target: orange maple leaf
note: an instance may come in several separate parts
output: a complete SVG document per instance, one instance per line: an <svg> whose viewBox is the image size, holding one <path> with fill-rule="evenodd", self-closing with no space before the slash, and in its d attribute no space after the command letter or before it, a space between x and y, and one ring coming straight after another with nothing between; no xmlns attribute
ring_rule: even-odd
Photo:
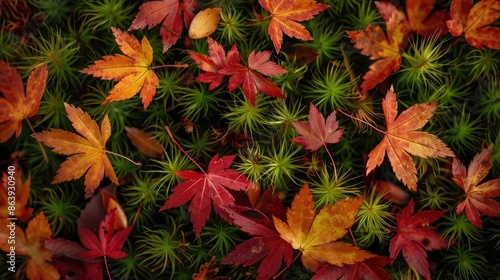
<svg viewBox="0 0 500 280"><path fill-rule="evenodd" d="M415 131L425 125L428 121L436 107L436 102L414 105L404 111L397 117L397 102L393 87L391 86L384 99L382 105L386 121L386 129L382 141L369 153L366 168L366 174L368 174L382 163L386 152L396 177L412 190L416 190L417 186L416 167L411 157L408 153L423 158L433 158L451 156L455 154L438 138L434 135L426 132L421 132Z"/></svg>
<svg viewBox="0 0 500 280"><path fill-rule="evenodd" d="M100 128L94 120L86 113L80 109L66 103L64 103L65 108L72 125L82 136L66 131L58 129L53 129L39 133L32 134L33 137L47 146L52 148L55 153L66 155L71 155L60 167L51 184L55 184L80 178L86 171L85 182L85 198L90 197L98 186L105 175L114 183L118 186L118 182L113 168L106 153L105 145L111 134L111 127L108 115L105 115Z"/></svg>
<svg viewBox="0 0 500 280"><path fill-rule="evenodd" d="M2 192L0 194L0 218L7 218L11 216L11 210L20 222L24 222L28 221L33 212L33 208L26 207L28 200L30 192L30 185L31 179L30 175L22 184L21 177L21 171L17 169L16 165L12 165L16 167L14 172L10 171L4 172L1 181L0 179ZM8 199L13 196L10 194L15 194L15 201ZM9 185L8 183L13 181L15 182L14 186ZM13 212L12 209L16 209Z"/></svg>
<svg viewBox="0 0 500 280"><path fill-rule="evenodd" d="M5 96L0 99L0 143L6 142L15 133L18 138L22 130L22 121L33 116L38 112L39 104L45 89L48 72L46 64L43 64L35 68L28 78L27 87L25 96L23 83L21 77L15 68L8 65L4 62L0 60L0 91Z"/></svg>
<svg viewBox="0 0 500 280"><path fill-rule="evenodd" d="M352 43L355 43L354 47L360 49L362 54L370 57L371 60L377 60L368 68L370 69L363 77L363 82L360 87L365 93L387 78L392 72L398 70L402 62L402 58L400 54L400 48L406 33L404 25L401 22L398 13L394 13L387 23L387 37L379 26L367 26L366 32L361 30L357 31L346 31Z"/></svg>
<svg viewBox="0 0 500 280"><path fill-rule="evenodd" d="M287 219L286 223L273 216L274 224L276 229L284 240L291 244L294 249L299 249L302 253L302 262L305 267L315 272L326 263L338 266L342 266L345 264L353 264L375 256L357 247L347 243L335 241L341 238L348 232L347 228L351 227L356 222L356 215L363 201L361 197L340 200L334 206L328 205L324 206L317 214L314 208L314 202L307 182L295 197L291 205L286 214Z"/></svg>
<svg viewBox="0 0 500 280"><path fill-rule="evenodd" d="M329 5L318 3L314 0L291 0L287 1L279 0L259 0L259 4L270 13L271 18L268 31L277 53L279 54L283 40L283 33L289 36L303 40L313 40L313 38L303 25L297 22L312 19L317 14L329 7Z"/></svg>
<svg viewBox="0 0 500 280"><path fill-rule="evenodd" d="M480 217L480 212L489 216L496 217L500 217L500 203L491 198L500 197L500 178L492 180L479 184L487 175L492 166L492 159L491 155L493 146L490 145L487 149L483 149L480 153L475 156L471 162L467 171L458 158L454 158L452 165L453 181L464 190L466 199L457 206L457 213L460 214L465 210L467 219L475 226L481 229L482 225Z"/></svg>
<svg viewBox="0 0 500 280"><path fill-rule="evenodd" d="M44 241L51 238L52 232L48 221L42 211L39 214L29 221L25 234L22 229L13 222L6 219L0 219L0 249L11 255L13 250L16 255L22 255L27 256L27 275L29 280L56 280L60 279L59 273L55 267L50 264L52 256L51 252L44 247ZM15 244L11 242L13 238L9 238L12 231L15 231Z"/></svg>
<svg viewBox="0 0 500 280"><path fill-rule="evenodd" d="M486 46L493 49L500 49L500 28L491 25L500 18L500 1L496 0L486 0L480 1L473 6L473 0L453 0L451 4L450 11L451 19L446 22L450 32L454 36L461 36L463 33L467 42L472 46L482 50Z"/></svg>
<svg viewBox="0 0 500 280"><path fill-rule="evenodd" d="M99 77L105 80L113 80L118 82L110 92L103 104L113 101L128 99L139 92L145 110L152 100L156 92L156 88L159 84L159 78L150 67L153 59L153 50L148 40L144 36L140 44L136 37L120 30L115 28L111 28L115 37L115 39L120 49L125 55L117 54L113 56L104 56L103 60L95 61L95 64L79 71L82 73L92 75L95 77Z"/></svg>

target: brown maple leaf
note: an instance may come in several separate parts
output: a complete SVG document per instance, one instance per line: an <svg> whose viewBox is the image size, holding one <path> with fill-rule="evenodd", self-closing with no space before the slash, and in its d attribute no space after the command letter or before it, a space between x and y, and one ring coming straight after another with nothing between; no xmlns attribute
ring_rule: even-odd
<svg viewBox="0 0 500 280"><path fill-rule="evenodd" d="M400 49L406 34L405 27L401 22L401 18L398 17L398 13L394 13L387 23L387 37L379 26L368 26L365 31L346 31L352 43L355 43L354 47L361 50L361 54L369 56L371 60L377 60L368 68L370 69L363 77L363 82L360 87L365 93L387 78L392 72L398 70L402 62L402 58L400 54Z"/></svg>
<svg viewBox="0 0 500 280"><path fill-rule="evenodd" d="M26 95L21 77L15 68L8 65L4 62L0 60L0 92L2 92L4 97L0 99L0 143L6 142L15 133L18 138L22 130L22 121L35 115L38 111L41 99L45 89L48 72L46 64L43 64L35 68L28 78L26 90Z"/></svg>
<svg viewBox="0 0 500 280"><path fill-rule="evenodd" d="M327 205L321 209L317 214L314 208L314 202L307 182L295 197L291 205L286 214L287 219L286 223L278 218L274 217L273 218L276 229L284 240L291 244L294 249L299 249L302 253L302 262L304 266L314 272L321 268L326 263L339 266L347 264L353 264L375 256L374 255L348 243L336 241L345 235L356 220L356 215L363 201L361 197L340 200L333 206Z"/></svg>
<svg viewBox="0 0 500 280"><path fill-rule="evenodd" d="M66 155L70 155L66 161L62 163L51 184L55 184L80 178L86 171L85 182L85 198L90 197L98 186L105 175L115 184L119 184L112 166L107 155L107 151L105 145L111 134L111 127L108 115L104 117L100 129L95 121L86 113L80 109L66 103L64 103L65 108L72 125L82 136L66 131L58 129L53 129L39 133L32 134L33 137L47 146L52 148L55 153Z"/></svg>
<svg viewBox="0 0 500 280"><path fill-rule="evenodd" d="M474 1L470 0L453 0L450 9L451 19L446 22L450 32L454 36L461 36L463 33L467 42L474 47L483 50L485 46L494 49L500 49L500 28L492 25L494 23L500 18L500 1L496 0L486 0L480 1L473 6Z"/></svg>
<svg viewBox="0 0 500 280"><path fill-rule="evenodd" d="M386 129L382 140L368 155L369 158L366 165L366 174L368 174L383 162L386 152L393 170L397 178L401 180L410 190L417 190L417 185L416 168L409 153L422 158L433 158L451 156L455 154L440 140L435 135L425 132L414 131L425 125L428 121L436 107L437 103L416 104L404 111L398 116L396 95L392 86L383 101L382 105L386 121Z"/></svg>
<svg viewBox="0 0 500 280"><path fill-rule="evenodd" d="M99 77L105 80L119 81L109 93L110 94L103 103L127 99L132 97L139 92L145 110L152 100L156 92L156 88L159 84L159 80L154 71L150 68L153 58L153 50L148 40L144 36L140 44L136 37L120 30L115 28L111 28L115 37L115 39L120 49L125 55L118 54L113 56L104 56L103 60L95 61L95 64L88 67L79 72L91 75L94 77Z"/></svg>
<svg viewBox="0 0 500 280"><path fill-rule="evenodd" d="M259 4L270 13L271 18L268 31L277 53L279 54L283 40L283 33L289 36L303 40L313 40L313 38L303 25L297 22L312 19L317 14L329 7L329 5L318 3L314 0L291 0L287 1L279 0L259 0Z"/></svg>
<svg viewBox="0 0 500 280"><path fill-rule="evenodd" d="M500 178L495 179L479 184L487 175L492 166L492 159L491 155L493 147L491 144L487 149L483 149L480 153L475 155L469 166L467 172L465 167L458 158L454 158L452 165L453 181L464 190L466 199L457 206L457 213L461 214L465 209L468 220L475 226L481 229L482 225L480 217L480 212L488 216L496 217L500 217L500 203L491 198L500 196Z"/></svg>

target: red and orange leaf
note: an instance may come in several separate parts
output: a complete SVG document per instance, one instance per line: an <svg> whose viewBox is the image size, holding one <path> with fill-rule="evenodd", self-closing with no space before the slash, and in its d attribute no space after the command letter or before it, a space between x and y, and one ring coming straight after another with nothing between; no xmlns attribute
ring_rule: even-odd
<svg viewBox="0 0 500 280"><path fill-rule="evenodd" d="M216 274L218 273L219 269L220 268L216 267L215 256L212 256L211 260L207 263L203 264L200 268L199 273L195 273L192 275L192 279L195 280L230 280L230 278L229 277L219 276L217 278Z"/></svg>
<svg viewBox="0 0 500 280"><path fill-rule="evenodd" d="M153 136L146 132L142 130L133 127L129 127L125 126L126 133L127 137L131 140L133 145L141 152L146 155L152 157L157 157L163 155L164 151L162 146Z"/></svg>
<svg viewBox="0 0 500 280"><path fill-rule="evenodd" d="M451 156L455 154L438 138L434 135L426 132L415 131L424 126L428 121L436 107L436 102L423 104L417 104L412 106L397 116L398 111L397 109L398 105L392 85L382 103L383 109L386 121L386 130L384 137L381 141L368 155L369 158L366 165L366 174L368 174L383 162L386 152L396 177L404 183L410 190L417 190L417 183L416 168L414 162L409 154L423 158L433 158Z"/></svg>
<svg viewBox="0 0 500 280"><path fill-rule="evenodd" d="M23 184L21 178L21 171L16 168L15 174L8 174L4 172L1 181L0 179L2 192L0 194L0 218L5 219L12 217L11 212L20 222L27 222L31 216L33 212L33 208L29 207L26 207L29 198L30 190L31 176L28 177ZM14 186L9 186L8 183L12 181L16 181ZM8 198L14 196L15 196L15 200L13 201ZM12 178L8 178L12 176Z"/></svg>
<svg viewBox="0 0 500 280"><path fill-rule="evenodd" d="M210 83L209 90L212 90L218 87L222 82L225 75L219 72L219 70L230 64L239 64L239 53L237 49L236 45L233 45L230 51L226 55L224 50L222 46L211 38L209 37L207 38L208 44L208 50L209 56L191 51L188 51L188 53L191 57L197 64L199 68L206 72L199 75L196 79L197 81L205 83Z"/></svg>
<svg viewBox="0 0 500 280"><path fill-rule="evenodd" d="M397 228L397 233L391 240L389 250L391 258L395 259L401 250L406 261L410 268L414 269L426 279L430 280L429 264L427 260L427 255L426 251L437 250L447 247L448 241L442 238L440 233L437 232L435 227L429 227L430 224L438 220L446 211L438 211L430 210L422 211L413 215L414 207L414 203L411 199L408 204L396 217Z"/></svg>
<svg viewBox="0 0 500 280"><path fill-rule="evenodd" d="M147 28L150 29L157 25L161 25L160 30L160 34L162 38L163 45L163 52L165 52L178 41L183 29L183 20L186 27L190 26L192 20L194 16L194 12L197 7L197 0L161 0L159 1L152 1L144 3L139 7L139 11L128 30L128 31Z"/></svg>
<svg viewBox="0 0 500 280"><path fill-rule="evenodd" d="M5 252L10 253L11 251L11 246L15 246L15 255L23 255L28 257L27 264L27 275L30 280L56 280L60 279L58 271L51 263L52 254L49 249L44 248L44 241L50 239L53 234L48 221L42 211L39 214L29 221L26 230L26 235L21 228L11 221L4 219L0 219L0 249ZM15 231L15 245L8 243L11 229Z"/></svg>
<svg viewBox="0 0 500 280"><path fill-rule="evenodd" d="M156 92L156 88L159 84L158 75L149 67L153 60L153 49L145 36L141 42L134 36L120 30L112 27L113 34L120 49L124 55L121 54L104 56L103 60L95 61L96 62L79 72L101 78L104 80L113 80L118 82L110 92L103 104L113 101L128 99L139 93L145 110L152 100Z"/></svg>
<svg viewBox="0 0 500 280"><path fill-rule="evenodd" d="M301 136L291 139L291 141L300 145L308 150L315 151L324 145L326 149L326 144L334 144L339 142L344 130L345 129L339 129L339 124L336 118L336 113L334 110L325 121L324 117L311 102L308 117L309 123L298 121L293 122L293 125L297 131Z"/></svg>
<svg viewBox="0 0 500 280"><path fill-rule="evenodd" d="M236 156L236 155L225 156L221 158L216 154L210 161L206 172L199 173L192 170L177 171L176 175L187 180L177 185L169 196L160 210L161 211L187 204L191 199L189 210L197 238L198 237L210 215L211 211L211 204L213 203L215 212L224 218L227 216L226 212L221 208L225 205L229 205L234 203L235 199L227 189L238 191L242 190L244 191L253 185L244 175L234 170L229 168Z"/></svg>
<svg viewBox="0 0 500 280"><path fill-rule="evenodd" d="M112 211L107 214L105 218L101 223L99 227L99 238L90 230L86 228L79 228L79 235L82 243L88 250L80 253L79 256L83 258L93 259L101 257L108 257L114 259L120 259L127 256L126 252L121 251L121 248L131 232L132 226L127 227L120 230L115 233L116 215L116 211Z"/></svg>
<svg viewBox="0 0 500 280"><path fill-rule="evenodd" d="M354 224L356 220L356 215L363 201L361 197L340 200L334 206L326 205L317 214L314 208L314 202L307 182L295 197L291 205L286 214L287 219L286 223L278 218L274 217L273 218L276 229L284 240L291 244L294 249L299 249L302 253L302 262L304 266L314 272L318 270L326 263L339 266L356 263L375 256L357 247L347 243L335 241L341 238L348 232L348 228Z"/></svg>
<svg viewBox="0 0 500 280"><path fill-rule="evenodd" d="M386 1L380 1L382 2L375 1L377 8L386 22L388 22L393 13L398 13L398 17L403 23L407 32L415 32L422 36L428 37L433 36L440 36L444 35L449 31L446 25L446 21L450 18L448 12L445 10L434 11L436 2L436 0L408 0L406 3L406 14L397 8L393 3Z"/></svg>
<svg viewBox="0 0 500 280"><path fill-rule="evenodd" d="M454 36L461 36L463 33L467 42L474 47L483 50L485 46L494 49L500 49L500 27L491 25L500 19L500 1L496 0L484 0L480 1L475 4L473 0L453 0L450 9L451 20L447 20L447 25L451 34Z"/></svg>
<svg viewBox="0 0 500 280"><path fill-rule="evenodd" d="M303 40L313 40L313 38L303 25L298 22L311 19L322 11L328 8L329 5L318 3L314 0L289 0L285 1L281 0L259 0L259 4L270 13L271 18L268 31L277 53L280 53L283 40L283 33L291 37Z"/></svg>
<svg viewBox="0 0 500 280"><path fill-rule="evenodd" d="M230 92L242 85L243 93L252 106L254 106L257 98L257 89L268 96L286 99L277 85L271 81L263 77L261 74L268 76L275 76L286 73L288 71L274 62L269 61L271 55L271 51L264 51L258 52L252 51L248 58L248 67L236 63L228 64L217 72L226 75L231 75L229 82L228 88Z"/></svg>
<svg viewBox="0 0 500 280"><path fill-rule="evenodd" d="M261 262L257 271L257 280L271 279L278 274L284 260L286 267L290 267L292 261L293 249L289 243L282 239L276 230L273 221L267 216L258 210L253 208L237 205L232 205L224 207L230 218L229 223L238 226L243 231L252 237L240 244L222 260L221 264L228 265L240 265L249 266L254 264L259 261ZM283 219L285 218L285 210L281 201L278 196L274 196L272 205L269 209L270 215Z"/></svg>
<svg viewBox="0 0 500 280"><path fill-rule="evenodd" d="M86 171L85 180L85 197L87 198L91 196L99 185L105 174L113 183L119 185L113 168L106 153L105 145L111 134L111 127L109 119L106 114L103 120L100 129L96 122L86 113L80 109L64 102L65 108L72 125L81 136L70 132L58 129L53 129L39 133L32 134L33 137L47 146L53 148L54 153L69 155L68 159L61 165L52 183L55 184L80 178Z"/></svg>
<svg viewBox="0 0 500 280"><path fill-rule="evenodd" d="M493 217L500 217L500 203L491 198L500 197L500 178L495 179L479 184L487 175L492 166L492 148L491 144L487 149L483 149L480 153L475 155L469 166L467 172L465 167L458 158L454 158L452 166L453 181L463 189L465 193L465 200L460 203L457 207L457 213L461 214L465 209L468 220L475 226L481 229L482 225L480 217L480 213Z"/></svg>
<svg viewBox="0 0 500 280"><path fill-rule="evenodd" d="M392 72L398 70L402 62L402 58L400 54L400 48L405 37L406 32L398 13L393 13L387 23L387 37L379 26L367 26L366 31L346 31L352 43L355 43L354 47L361 50L361 54L369 56L371 60L377 60L368 68L370 69L363 77L363 82L360 87L365 93L387 78Z"/></svg>
<svg viewBox="0 0 500 280"><path fill-rule="evenodd" d="M26 95L21 77L15 68L10 66L4 62L0 60L0 92L2 92L4 97L0 99L0 143L6 142L15 133L18 138L22 130L22 121L34 116L38 111L41 99L45 89L48 72L46 64L43 64L35 68L29 76L26 89Z"/></svg>
<svg viewBox="0 0 500 280"><path fill-rule="evenodd" d="M325 266L318 271L312 278L312 280L333 280L331 279L340 280L392 280L392 278L383 268L381 268L392 262L390 258L382 256L376 256L357 263L352 265L346 265L342 267L330 265Z"/></svg>

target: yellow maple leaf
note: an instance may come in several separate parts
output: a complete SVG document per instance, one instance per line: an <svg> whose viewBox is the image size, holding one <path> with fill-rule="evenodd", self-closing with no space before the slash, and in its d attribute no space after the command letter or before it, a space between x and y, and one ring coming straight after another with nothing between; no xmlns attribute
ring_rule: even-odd
<svg viewBox="0 0 500 280"><path fill-rule="evenodd" d="M153 49L146 37L144 36L140 44L136 37L125 32L115 28L111 28L115 37L115 39L120 49L125 55L117 54L113 56L104 56L103 60L95 61L95 64L88 67L79 72L95 76L106 80L113 80L118 82L110 92L103 104L113 101L128 99L139 92L145 110L152 100L156 92L156 88L159 84L159 80L154 71L150 68L153 58Z"/></svg>
<svg viewBox="0 0 500 280"><path fill-rule="evenodd" d="M29 280L53 280L60 279L57 269L52 265L50 263L52 255L50 251L44 247L44 241L51 238L52 232L48 221L42 211L36 216L30 220L26 229L26 235L19 226L6 219L0 219L0 250L7 252L10 254L14 251L16 255L21 255L28 256L27 265L27 275ZM9 243L10 237L13 230L15 233L15 243Z"/></svg>
<svg viewBox="0 0 500 280"><path fill-rule="evenodd" d="M71 155L60 167L51 184L55 184L80 178L86 171L85 182L85 187L86 198L90 197L98 186L105 175L115 184L119 184L112 166L107 155L108 151L106 150L105 145L111 134L111 127L108 115L105 115L100 128L94 120L86 113L80 109L66 103L64 103L65 108L72 125L82 136L66 131L58 129L53 129L39 133L32 134L33 137L47 146L52 148L55 153L66 155Z"/></svg>
<svg viewBox="0 0 500 280"><path fill-rule="evenodd" d="M307 182L295 197L291 205L286 214L287 219L286 223L273 216L274 224L276 229L284 240L291 244L294 249L299 249L302 253L302 262L304 266L314 272L320 268L326 263L338 266L342 266L345 264L353 264L375 256L372 254L350 244L336 241L341 238L348 232L348 228L354 224L356 220L356 215L363 201L361 197L340 200L334 206L328 205L324 206L317 214L314 208L314 202Z"/></svg>

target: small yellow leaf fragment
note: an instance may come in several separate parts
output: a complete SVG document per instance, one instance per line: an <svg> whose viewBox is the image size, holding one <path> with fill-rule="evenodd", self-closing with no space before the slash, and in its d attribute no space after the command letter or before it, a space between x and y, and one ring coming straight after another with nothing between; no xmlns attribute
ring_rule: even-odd
<svg viewBox="0 0 500 280"><path fill-rule="evenodd" d="M213 33L216 29L220 19L221 8L208 8L196 14L191 23L188 34L191 39L200 39L208 36Z"/></svg>

